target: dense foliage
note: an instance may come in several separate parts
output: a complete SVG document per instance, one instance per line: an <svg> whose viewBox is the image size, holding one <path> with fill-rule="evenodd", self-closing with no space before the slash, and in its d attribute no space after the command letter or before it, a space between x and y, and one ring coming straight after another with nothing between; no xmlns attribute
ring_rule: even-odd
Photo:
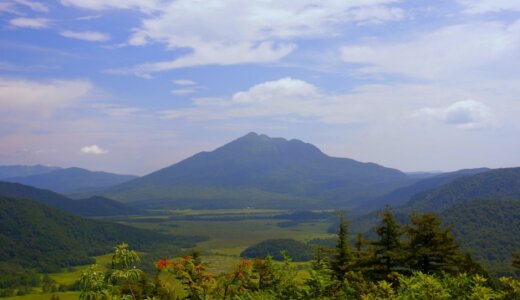
<svg viewBox="0 0 520 300"><path fill-rule="evenodd" d="M169 236L118 224L86 219L81 218L47 206L29 200L4 197L0 197L0 262L7 262L27 268L36 268L42 271L55 271L66 266L92 263L90 256L108 252L112 245L126 241L130 242L139 249L148 249L158 244L175 243L182 247L189 247L202 238L190 237L180 237Z"/></svg>
<svg viewBox="0 0 520 300"><path fill-rule="evenodd" d="M126 205L107 198L97 196L86 199L74 200L68 198L60 194L47 190L40 189L29 186L16 183L4 182L0 181L0 196L30 199L77 215L86 216L103 216L120 215L137 214L141 212L137 209L133 208Z"/></svg>
<svg viewBox="0 0 520 300"><path fill-rule="evenodd" d="M295 261L307 261L312 259L314 248L302 242L291 239L269 239L247 248L240 254L241 257L248 258L254 258L271 256L275 260L283 260L284 258L282 252L291 257Z"/></svg>
<svg viewBox="0 0 520 300"><path fill-rule="evenodd" d="M520 200L489 200L487 201L476 201L454 206L441 213L441 216L445 223L452 226L455 237L463 241L462 246L466 251L470 251L477 260L484 262L491 273L497 273L498 275L511 274L511 253L520 248Z"/></svg>

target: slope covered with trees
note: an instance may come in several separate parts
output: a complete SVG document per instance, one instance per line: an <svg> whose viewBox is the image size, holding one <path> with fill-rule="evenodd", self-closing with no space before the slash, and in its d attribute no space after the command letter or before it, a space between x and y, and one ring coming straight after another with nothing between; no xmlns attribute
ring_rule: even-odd
<svg viewBox="0 0 520 300"><path fill-rule="evenodd" d="M450 183L435 189L415 194L401 209L409 211L413 210L420 211L427 211L440 212L454 205L461 204L476 200L481 200L492 199L496 200L513 199L520 199L520 168L506 168L493 170L475 175L459 178Z"/></svg>
<svg viewBox="0 0 520 300"><path fill-rule="evenodd" d="M16 183L4 182L0 182L0 196L4 196L29 199L38 202L78 215L85 216L99 216L122 215L137 214L141 211L119 202L106 198L98 196L94 196L86 199L73 200L52 191L40 189Z"/></svg>
<svg viewBox="0 0 520 300"><path fill-rule="evenodd" d="M476 169L468 169L436 175L419 181L408 186L402 187L383 195L367 201L360 205L358 208L363 210L380 209L387 205L395 207L402 205L409 201L415 194L437 188L452 182L458 178L469 176L489 171L491 169L483 168Z"/></svg>
<svg viewBox="0 0 520 300"><path fill-rule="evenodd" d="M513 270L511 264L512 258L510 254L520 249L520 200L488 200L486 201L475 201L454 206L442 212L441 215L445 223L451 225L455 236L462 241L462 247L466 250L471 252L474 258L484 263L491 273L506 274L510 274Z"/></svg>
<svg viewBox="0 0 520 300"><path fill-rule="evenodd" d="M81 218L51 207L30 200L5 197L0 196L0 261L21 266L25 268L34 268L44 271L55 271L62 267L93 262L90 256L109 252L113 245L124 241L131 242L137 249L146 249L160 244L171 243L187 247L199 239L186 237L178 238L118 224Z"/></svg>

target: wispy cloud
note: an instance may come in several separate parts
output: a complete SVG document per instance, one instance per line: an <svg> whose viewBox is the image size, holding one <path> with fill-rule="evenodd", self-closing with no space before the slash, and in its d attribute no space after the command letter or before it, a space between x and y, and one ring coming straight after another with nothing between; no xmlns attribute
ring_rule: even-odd
<svg viewBox="0 0 520 300"><path fill-rule="evenodd" d="M102 42L110 40L110 35L104 33L93 31L61 31L60 35L67 38L76 39L93 42Z"/></svg>
<svg viewBox="0 0 520 300"><path fill-rule="evenodd" d="M189 88L186 88L182 89L175 89L171 91L172 94L177 95L186 95L191 94L196 92L196 89Z"/></svg>
<svg viewBox="0 0 520 300"><path fill-rule="evenodd" d="M0 78L0 108L2 108L2 112L9 113L18 112L27 112L36 115L50 115L56 109L69 106L86 96L93 90L93 86L89 81L75 80L56 80L36 81L14 78Z"/></svg>
<svg viewBox="0 0 520 300"><path fill-rule="evenodd" d="M520 11L520 2L516 1L506 0L459 0L457 1L465 7L465 13L474 14L491 13L495 12L508 11Z"/></svg>
<svg viewBox="0 0 520 300"><path fill-rule="evenodd" d="M25 6L32 10L36 12L41 12L46 13L50 11L50 10L47 6L40 2L27 0L14 0L15 3Z"/></svg>
<svg viewBox="0 0 520 300"><path fill-rule="evenodd" d="M48 19L44 18L32 18L21 17L17 18L14 18L9 21L9 25L20 28L41 29L43 29L49 27L52 21Z"/></svg>
<svg viewBox="0 0 520 300"><path fill-rule="evenodd" d="M186 79L176 79L178 80L173 80L173 82L175 85L188 86L195 85L196 83L195 81Z"/></svg>
<svg viewBox="0 0 520 300"><path fill-rule="evenodd" d="M375 24L396 21L403 18L405 11L392 5L396 0L344 1L318 1L314 0L294 1L258 1L248 2L215 0L210 3L194 3L188 0L182 0L155 7L158 13L145 17L140 27L136 28L128 43L135 46L142 46L155 43L165 44L169 49L190 48L192 53L169 60L140 64L132 68L111 71L112 73L146 75L153 73L182 68L207 65L227 65L276 62L287 56L297 49L297 40L301 39L334 37L341 34L342 27L352 24ZM96 9L109 8L121 8L142 7L142 1L134 1L130 4L122 5L120 1L95 2L88 6ZM67 0L66 3L82 6L81 1ZM202 19L206 22L197 21Z"/></svg>
<svg viewBox="0 0 520 300"><path fill-rule="evenodd" d="M375 40L362 44L345 46L341 49L343 62L356 64L356 70L361 73L375 75L381 74L400 75L429 79L464 78L480 75L489 76L489 73L514 72L519 71L520 51L520 20L512 23L500 22L479 22L445 26L432 31L414 35L405 40L393 42Z"/></svg>

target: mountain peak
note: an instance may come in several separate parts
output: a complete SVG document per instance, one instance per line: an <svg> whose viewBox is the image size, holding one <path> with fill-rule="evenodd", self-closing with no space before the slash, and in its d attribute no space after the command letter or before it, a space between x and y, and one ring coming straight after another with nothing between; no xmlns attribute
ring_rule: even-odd
<svg viewBox="0 0 520 300"><path fill-rule="evenodd" d="M304 156L313 155L325 156L315 145L295 139L288 140L280 137L271 137L265 134L259 134L255 132L251 132L217 149L216 152L232 151L238 154L238 152L245 154L258 154L263 153L267 154L269 153L273 154L275 153L280 154L284 153L293 156L306 155Z"/></svg>

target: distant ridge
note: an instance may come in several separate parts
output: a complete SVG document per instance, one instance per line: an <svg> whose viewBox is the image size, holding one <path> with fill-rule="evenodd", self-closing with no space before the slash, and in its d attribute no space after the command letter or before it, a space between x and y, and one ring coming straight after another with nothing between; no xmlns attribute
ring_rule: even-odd
<svg viewBox="0 0 520 300"><path fill-rule="evenodd" d="M34 165L30 166L24 165L6 165L4 166L0 166L0 180L7 178L18 177L23 177L47 173L61 169L58 167L52 167L40 165Z"/></svg>
<svg viewBox="0 0 520 300"><path fill-rule="evenodd" d="M408 210L440 212L454 205L458 205L477 200L503 200L520 199L520 167L516 168L510 168L496 169L474 175L459 178L437 188L417 193L406 203L402 206L401 210Z"/></svg>
<svg viewBox="0 0 520 300"><path fill-rule="evenodd" d="M91 171L80 168L72 167L73 168L59 169L49 172L22 177L14 177L3 179L6 181L19 183L39 188L52 190L52 191L64 194L68 194L86 192L118 184L137 178L137 176L129 175L122 175L104 172Z"/></svg>
<svg viewBox="0 0 520 300"><path fill-rule="evenodd" d="M369 210L382 208L386 205L397 207L406 203L417 193L433 189L449 183L458 178L469 176L489 171L491 170L487 168L479 168L475 169L464 169L453 172L445 173L423 179L411 185L399 188L386 194L367 201L357 208L368 211Z"/></svg>
<svg viewBox="0 0 520 300"><path fill-rule="evenodd" d="M40 189L16 183L4 182L0 181L0 196L3 196L28 199L54 207L70 213L82 216L106 216L119 215L140 214L139 210L107 198L101 197L92 197L87 199L73 200L52 191Z"/></svg>
<svg viewBox="0 0 520 300"><path fill-rule="evenodd" d="M400 171L371 163L364 163L346 158L329 157L313 145L296 139L272 138L264 134L260 135L252 132L210 152L202 152L180 162L142 177L102 191L103 195L121 201L135 203L144 207L185 207L198 208L255 207L288 208L353 206L367 198L381 194L410 183L409 177Z"/></svg>

